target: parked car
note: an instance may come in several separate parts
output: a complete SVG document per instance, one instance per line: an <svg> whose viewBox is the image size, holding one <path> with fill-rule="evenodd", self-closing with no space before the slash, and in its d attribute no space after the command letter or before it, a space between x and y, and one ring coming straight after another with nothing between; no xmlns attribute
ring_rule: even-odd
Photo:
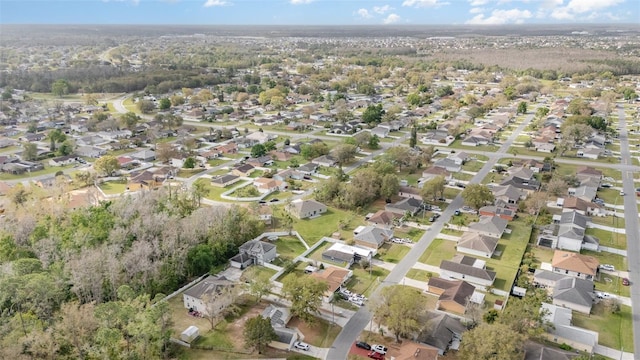
<svg viewBox="0 0 640 360"><path fill-rule="evenodd" d="M375 344L371 346L372 350L381 354L386 354L388 350L388 348L382 345L378 344Z"/></svg>
<svg viewBox="0 0 640 360"><path fill-rule="evenodd" d="M367 350L371 350L371 346L367 343L362 341L356 341L355 345L357 346L355 347L361 348Z"/></svg>
<svg viewBox="0 0 640 360"><path fill-rule="evenodd" d="M620 192L620 196L625 196L625 192L621 190Z"/></svg>
<svg viewBox="0 0 640 360"><path fill-rule="evenodd" d="M609 293L603 292L596 292L596 296L600 299L611 299L615 298L615 296Z"/></svg>
<svg viewBox="0 0 640 360"><path fill-rule="evenodd" d="M368 355L368 357L377 360L384 360L384 355L380 353L373 351L371 351Z"/></svg>
<svg viewBox="0 0 640 360"><path fill-rule="evenodd" d="M454 211L454 215L455 215L457 216L461 214L461 211L458 209Z"/></svg>
<svg viewBox="0 0 640 360"><path fill-rule="evenodd" d="M607 264L603 264L599 266L601 267L600 268L604 270L611 271L615 271L615 267L613 265Z"/></svg>
<svg viewBox="0 0 640 360"><path fill-rule="evenodd" d="M625 286L629 286L630 284L630 282L628 278L622 278L622 285Z"/></svg>
<svg viewBox="0 0 640 360"><path fill-rule="evenodd" d="M310 349L310 346L307 344L303 342L298 342L300 341L296 342L295 342L294 346L295 348L300 350L307 351Z"/></svg>
<svg viewBox="0 0 640 360"><path fill-rule="evenodd" d="M604 188L611 188L612 186L613 185L609 183L608 183L601 184L601 187Z"/></svg>

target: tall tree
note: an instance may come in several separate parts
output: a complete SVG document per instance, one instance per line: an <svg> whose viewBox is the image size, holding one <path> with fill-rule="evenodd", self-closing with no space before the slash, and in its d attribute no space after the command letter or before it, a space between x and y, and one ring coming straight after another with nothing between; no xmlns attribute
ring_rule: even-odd
<svg viewBox="0 0 640 360"><path fill-rule="evenodd" d="M525 101L521 101L518 105L517 109L517 113L520 114L525 114L527 111L527 104Z"/></svg>
<svg viewBox="0 0 640 360"><path fill-rule="evenodd" d="M330 153L335 159L339 166L341 167L354 159L357 152L356 146L351 144L339 144L332 149Z"/></svg>
<svg viewBox="0 0 640 360"><path fill-rule="evenodd" d="M266 151L267 153L265 146L262 144L255 144L251 149L251 156L254 158L258 158L263 156L266 155Z"/></svg>
<svg viewBox="0 0 640 360"><path fill-rule="evenodd" d="M47 135L48 140L49 138L50 144L50 150L54 152L56 151L56 143L64 142L66 139L66 135L59 129L53 129L55 130L51 130Z"/></svg>
<svg viewBox="0 0 640 360"><path fill-rule="evenodd" d="M260 314L255 317L251 318L246 321L243 332L247 347L252 347L257 349L259 354L262 352L263 347L267 345L272 341L278 338L272 326L269 318L263 318Z"/></svg>
<svg viewBox="0 0 640 360"><path fill-rule="evenodd" d="M55 81L52 85L51 90L52 94L58 97L62 97L65 95L69 94L70 90L70 86L68 82L64 79L60 79Z"/></svg>
<svg viewBox="0 0 640 360"><path fill-rule="evenodd" d="M307 324L312 324L315 320L315 316L319 314L319 310L322 302L322 297L329 287L326 282L311 278L294 276L288 276L283 282L282 294L291 302L291 314L298 317Z"/></svg>
<svg viewBox="0 0 640 360"><path fill-rule="evenodd" d="M411 129L411 133L409 147L411 148L415 148L417 144L417 129L414 125Z"/></svg>
<svg viewBox="0 0 640 360"><path fill-rule="evenodd" d="M37 159L38 153L37 145L34 143L24 143L22 144L23 148L23 151L21 155L21 157L25 160L29 161L33 161Z"/></svg>
<svg viewBox="0 0 640 360"><path fill-rule="evenodd" d="M271 290L273 288L273 284L270 280L268 275L263 272L260 272L258 267L251 267L244 272L243 276L248 282L248 292L256 298L256 302L260 302L264 296L268 294Z"/></svg>
<svg viewBox="0 0 640 360"><path fill-rule="evenodd" d="M524 351L524 344L526 337L520 333L512 331L507 325L498 323L492 324L482 324L464 334L464 341L462 342L458 357L463 360L509 360L522 358Z"/></svg>
<svg viewBox="0 0 640 360"><path fill-rule="evenodd" d="M106 176L112 176L113 173L121 167L116 157L111 155L106 155L101 157L95 161L93 166L96 171L105 175Z"/></svg>
<svg viewBox="0 0 640 360"><path fill-rule="evenodd" d="M400 337L406 337L419 330L421 326L420 318L425 314L426 310L424 300L420 292L413 288L400 285L395 285L383 288L379 299L373 309L374 317L378 323L386 326L396 336L396 342L400 342Z"/></svg>
<svg viewBox="0 0 640 360"><path fill-rule="evenodd" d="M400 189L400 185L398 177L394 174L386 174L382 177L382 181L380 189L380 194L385 197L388 201L392 196L397 195Z"/></svg>
<svg viewBox="0 0 640 360"><path fill-rule="evenodd" d="M130 130L134 129L137 125L140 118L139 116L132 112L128 112L120 116L120 126L121 126Z"/></svg>
<svg viewBox="0 0 640 360"><path fill-rule="evenodd" d="M489 187L485 185L479 184L470 184L462 191L461 195L463 199L465 204L477 210L486 204L494 201L494 196Z"/></svg>
<svg viewBox="0 0 640 360"><path fill-rule="evenodd" d="M447 183L446 179L442 176L438 176L424 183L422 188L420 192L421 197L425 200L430 198L435 201L437 199L443 197L446 183Z"/></svg>

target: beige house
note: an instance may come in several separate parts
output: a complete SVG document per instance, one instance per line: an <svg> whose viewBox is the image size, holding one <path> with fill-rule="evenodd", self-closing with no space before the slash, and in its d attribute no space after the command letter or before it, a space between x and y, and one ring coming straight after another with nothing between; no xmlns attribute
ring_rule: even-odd
<svg viewBox="0 0 640 360"><path fill-rule="evenodd" d="M571 276L587 280L593 280L597 273L600 265L599 261L593 257L565 251L555 250L552 263L553 272Z"/></svg>

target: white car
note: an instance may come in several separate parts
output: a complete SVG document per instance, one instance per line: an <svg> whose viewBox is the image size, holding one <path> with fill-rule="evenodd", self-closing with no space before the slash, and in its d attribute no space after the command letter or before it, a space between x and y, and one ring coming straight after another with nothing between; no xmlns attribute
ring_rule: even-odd
<svg viewBox="0 0 640 360"><path fill-rule="evenodd" d="M371 350L381 354L384 355L387 353L388 349L388 348L382 345L378 344L375 344L371 345Z"/></svg>
<svg viewBox="0 0 640 360"><path fill-rule="evenodd" d="M603 264L599 266L601 267L600 268L604 270L611 271L615 271L615 267L613 265L607 264Z"/></svg>
<svg viewBox="0 0 640 360"><path fill-rule="evenodd" d="M310 345L307 344L303 342L295 342L294 347L297 349L307 351L310 349Z"/></svg>

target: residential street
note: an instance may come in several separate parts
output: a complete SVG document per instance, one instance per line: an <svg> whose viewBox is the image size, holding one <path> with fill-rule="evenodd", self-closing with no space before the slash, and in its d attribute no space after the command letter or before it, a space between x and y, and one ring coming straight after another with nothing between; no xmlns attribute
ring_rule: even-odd
<svg viewBox="0 0 640 360"><path fill-rule="evenodd" d="M624 210L625 218L629 220L625 222L627 241L627 262L629 265L628 274L631 285L631 296L632 308L634 347L639 355L635 358L640 358L640 322L640 288L639 284L640 278L640 237L638 225L638 210L635 192L634 179L634 171L622 171L623 187L626 196L624 196ZM622 106L618 106L620 133L621 162L624 164L632 164L631 159L624 108Z"/></svg>
<svg viewBox="0 0 640 360"><path fill-rule="evenodd" d="M447 207L442 213L441 217L427 230L421 238L398 264L394 268L387 277L371 296L371 298L376 297L378 292L386 286L401 283L406 274L415 264L453 215L454 211L463 206L463 199L458 195ZM350 320L345 326L336 339L333 346L328 353L327 359L346 359L352 343L357 340L357 336L362 332L369 323L372 317L371 313L366 307L362 307ZM497 153L507 157L506 152L522 130L526 127L533 117L532 113L524 120L504 143ZM496 163L499 157L491 157L477 174L473 178L469 183L480 183L489 173Z"/></svg>

